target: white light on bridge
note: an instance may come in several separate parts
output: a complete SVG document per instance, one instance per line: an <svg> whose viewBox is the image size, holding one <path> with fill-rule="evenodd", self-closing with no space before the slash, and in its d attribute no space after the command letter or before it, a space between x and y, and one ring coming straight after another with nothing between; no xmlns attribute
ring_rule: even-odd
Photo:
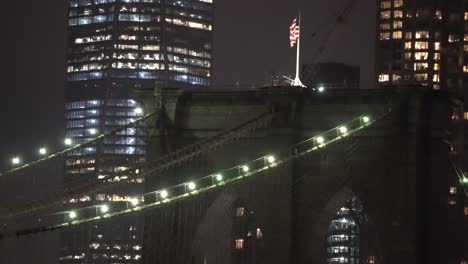
<svg viewBox="0 0 468 264"><path fill-rule="evenodd" d="M109 211L109 209L108 205L102 205L100 208L101 212L104 213L105 213Z"/></svg>
<svg viewBox="0 0 468 264"><path fill-rule="evenodd" d="M344 134L348 132L348 128L345 126L343 126L339 128L340 133Z"/></svg>
<svg viewBox="0 0 468 264"><path fill-rule="evenodd" d="M19 165L21 163L21 159L18 157L13 157L11 161L13 165Z"/></svg>
<svg viewBox="0 0 468 264"><path fill-rule="evenodd" d="M274 163L276 161L275 157L271 155L272 156L268 156L267 159L267 161L270 163Z"/></svg>
<svg viewBox="0 0 468 264"><path fill-rule="evenodd" d="M220 182L221 181L223 180L223 175L221 174L216 174L215 176L216 180Z"/></svg>
<svg viewBox="0 0 468 264"><path fill-rule="evenodd" d="M46 148L42 147L44 148L40 148L39 150L39 154L43 156L46 155L47 155L48 152Z"/></svg>
<svg viewBox="0 0 468 264"><path fill-rule="evenodd" d="M321 136L320 136L316 138L316 142L319 144L320 144L324 143L325 139Z"/></svg>
<svg viewBox="0 0 468 264"><path fill-rule="evenodd" d="M77 217L77 213L75 211L71 211L71 213L70 211L68 215L70 219L75 219Z"/></svg>
<svg viewBox="0 0 468 264"><path fill-rule="evenodd" d="M71 138L66 138L64 141L65 145L69 146L72 145L73 142Z"/></svg>
<svg viewBox="0 0 468 264"><path fill-rule="evenodd" d="M468 183L468 178L464 177L463 176L462 183L466 183L464 184Z"/></svg>
<svg viewBox="0 0 468 264"><path fill-rule="evenodd" d="M169 194L168 193L166 190L164 190L160 192L160 197L163 199L167 198Z"/></svg>
<svg viewBox="0 0 468 264"><path fill-rule="evenodd" d="M322 93L322 92L326 91L325 90L324 86L319 86L317 90L318 90L318 92Z"/></svg>
<svg viewBox="0 0 468 264"><path fill-rule="evenodd" d="M197 185L193 182L189 182L187 185L190 191L191 190L195 190L196 186Z"/></svg>
<svg viewBox="0 0 468 264"><path fill-rule="evenodd" d="M132 200L130 201L133 206L137 206L139 203L139 199L137 198L132 198L134 199L130 199Z"/></svg>
<svg viewBox="0 0 468 264"><path fill-rule="evenodd" d="M142 115L143 113L143 109L140 107L136 107L134 111L135 115Z"/></svg>
<svg viewBox="0 0 468 264"><path fill-rule="evenodd" d="M248 172L250 170L248 166L247 165L243 165L245 166L242 166L242 171L244 172Z"/></svg>
<svg viewBox="0 0 468 264"><path fill-rule="evenodd" d="M368 123L370 120L370 118L368 116L364 116L363 118L362 116L362 120L364 123Z"/></svg>

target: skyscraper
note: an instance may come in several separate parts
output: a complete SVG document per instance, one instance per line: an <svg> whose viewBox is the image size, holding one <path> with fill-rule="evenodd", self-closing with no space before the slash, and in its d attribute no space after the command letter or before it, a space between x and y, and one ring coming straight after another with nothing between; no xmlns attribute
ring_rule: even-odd
<svg viewBox="0 0 468 264"><path fill-rule="evenodd" d="M449 141L452 151L452 163L459 163L462 170L467 170L466 164L468 149L468 136L467 132L468 107L468 1L464 0L380 0L379 5L377 36L378 34L377 62L378 82L383 85L390 84L418 83L436 89L440 89L452 92L464 101L453 114L453 127ZM449 250L449 258L446 263L462 263L467 261L468 256L465 249L461 249L462 245L466 245L467 241L462 231L468 228L466 223L468 212L467 184L463 183L465 176L456 175L455 170L447 178L448 200L447 204L449 235L454 243L448 246Z"/></svg>
<svg viewBox="0 0 468 264"><path fill-rule="evenodd" d="M156 86L192 89L209 87L212 68L212 47L213 7L212 0L69 0L67 64L66 106L66 144L76 144L88 141L95 136L131 122L143 114L134 98L134 89L152 89ZM141 126L124 130L98 144L73 152L67 157L64 176L64 187L71 187L83 181L94 179L111 182L126 181L125 188L110 190L91 196L79 197L68 201L68 209L95 206L97 215L118 207L126 207L141 200L136 195L144 190L143 179L127 181L126 170L145 160L145 131ZM60 263L138 263L141 258L141 218L137 215L102 224L95 224L63 232Z"/></svg>
<svg viewBox="0 0 468 264"><path fill-rule="evenodd" d="M362 235L361 227L366 221L362 206L357 198L353 198L337 212L337 216L330 224L327 237L326 250L326 263L331 264L345 263L352 264L357 264L362 263L361 243Z"/></svg>

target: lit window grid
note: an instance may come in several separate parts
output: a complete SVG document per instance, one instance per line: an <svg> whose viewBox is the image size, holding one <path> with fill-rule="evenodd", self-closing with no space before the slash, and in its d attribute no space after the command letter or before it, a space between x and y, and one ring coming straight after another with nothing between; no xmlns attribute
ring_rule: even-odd
<svg viewBox="0 0 468 264"><path fill-rule="evenodd" d="M68 56L75 64L69 64L69 70L68 81L74 81L100 79L106 78L107 74L103 70L107 69L108 61L111 59L106 56L101 60L84 63L87 56L79 53L74 52L68 55ZM206 1L173 1L173 7L170 2L167 8L173 10L173 13L187 18L174 20L174 18L170 18L170 22L177 21L186 21L193 20L193 22L183 22L189 26L192 24L197 25L196 19L201 23L205 23L212 24L212 18L210 14L212 10L212 2ZM197 61L192 62L182 63L182 68L175 68L169 71L174 72L168 79L180 82L191 83L197 85L207 86L210 84L211 68L211 58L208 62L201 65ZM115 78L156 79L165 79L164 74L156 74L149 72L142 72L141 70L158 70L162 71L165 65L157 66L144 61L138 61L136 65L128 68L127 73L115 74ZM93 19L87 19L92 22L98 12L100 17L107 9L110 5L103 6L101 2L95 1L84 10L78 6L81 4L71 3L70 17L79 17L83 19L92 15ZM96 25L96 30L103 32L101 37L94 35L89 36L91 39L86 41L87 45L94 42L95 49L104 51L113 46L116 40L111 40L111 35L104 32L110 32L111 28L107 26L107 30L101 31L106 26ZM142 22L141 16L154 15L151 6L155 5L150 1L145 1L144 6L140 3L126 3L119 12L137 11L139 13L133 15L138 18L136 22ZM145 50L142 41L126 41L124 46L131 46L132 42L139 45L135 45L137 51ZM72 49L75 49L77 45L82 45L83 41L79 41L79 43L72 45ZM195 67L203 67L208 68L208 71L199 70ZM72 39L74 30L70 28ZM211 56L211 51L207 51L210 58ZM135 68L132 74L131 69L133 67ZM154 34L154 32L148 32L147 34ZM150 10L146 15L145 10ZM122 62L122 67L127 62ZM116 68L119 63L115 63ZM181 76L177 72L183 73ZM76 64L78 61L82 64Z"/></svg>

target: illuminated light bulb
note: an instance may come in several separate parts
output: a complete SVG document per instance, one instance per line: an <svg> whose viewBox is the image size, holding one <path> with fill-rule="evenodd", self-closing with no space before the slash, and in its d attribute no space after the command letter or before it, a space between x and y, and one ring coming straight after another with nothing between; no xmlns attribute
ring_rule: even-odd
<svg viewBox="0 0 468 264"><path fill-rule="evenodd" d="M368 123L370 120L370 118L368 116L364 116L363 118L362 116L362 120L364 123Z"/></svg>
<svg viewBox="0 0 468 264"><path fill-rule="evenodd" d="M77 213L75 211L71 211L70 213L69 211L69 218L71 219L75 219L77 217Z"/></svg>
<svg viewBox="0 0 468 264"><path fill-rule="evenodd" d="M130 199L132 200L130 201L133 206L137 206L139 203L139 199L137 198L132 198L134 199Z"/></svg>
<svg viewBox="0 0 468 264"><path fill-rule="evenodd" d="M168 197L169 194L168 193L166 190L164 190L160 192L160 197L164 199Z"/></svg>
<svg viewBox="0 0 468 264"><path fill-rule="evenodd" d="M275 157L271 155L272 156L268 156L267 159L267 161L270 163L274 163L276 159L275 158Z"/></svg>
<svg viewBox="0 0 468 264"><path fill-rule="evenodd" d="M188 183L187 185L190 190L194 190L196 188L196 184L193 182Z"/></svg>
<svg viewBox="0 0 468 264"><path fill-rule="evenodd" d="M47 155L47 149L45 148L40 148L39 150L39 154L42 155Z"/></svg>
<svg viewBox="0 0 468 264"><path fill-rule="evenodd" d="M97 129L93 128L90 128L89 131L90 134L93 135L97 134Z"/></svg>
<svg viewBox="0 0 468 264"><path fill-rule="evenodd" d="M106 205L102 205L100 208L101 212L104 213L108 212L109 211L109 207Z"/></svg>
<svg viewBox="0 0 468 264"><path fill-rule="evenodd" d="M468 183L468 178L463 177L465 178L462 179L462 183Z"/></svg>
<svg viewBox="0 0 468 264"><path fill-rule="evenodd" d="M71 143L73 143L71 138L66 138L64 141L65 145L69 146L73 144Z"/></svg>
<svg viewBox="0 0 468 264"><path fill-rule="evenodd" d="M316 142L319 144L320 144L324 143L325 139L322 137L320 136L316 138Z"/></svg>
<svg viewBox="0 0 468 264"><path fill-rule="evenodd" d="M139 107L136 107L134 111L135 115L142 115L143 113L143 109Z"/></svg>
<svg viewBox="0 0 468 264"><path fill-rule="evenodd" d="M139 174L140 172L139 168L138 170L137 168L135 171L136 174Z"/></svg>
<svg viewBox="0 0 468 264"><path fill-rule="evenodd" d="M13 157L11 161L13 165L19 165L21 163L21 159L18 157Z"/></svg>
<svg viewBox="0 0 468 264"><path fill-rule="evenodd" d="M339 128L340 133L344 134L348 132L348 131L347 127L343 126Z"/></svg>
<svg viewBox="0 0 468 264"><path fill-rule="evenodd" d="M223 179L223 175L221 174L216 174L215 177L217 181L222 181Z"/></svg>
<svg viewBox="0 0 468 264"><path fill-rule="evenodd" d="M318 88L318 92L320 92L320 93L325 91L325 88L323 86L319 86Z"/></svg>
<svg viewBox="0 0 468 264"><path fill-rule="evenodd" d="M244 172L248 172L249 171L249 167L247 165L243 165L245 166L242 166L242 171Z"/></svg>

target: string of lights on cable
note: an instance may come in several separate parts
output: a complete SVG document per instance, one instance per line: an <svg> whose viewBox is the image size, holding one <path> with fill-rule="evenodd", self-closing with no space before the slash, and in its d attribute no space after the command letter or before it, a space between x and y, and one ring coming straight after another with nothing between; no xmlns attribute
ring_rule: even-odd
<svg viewBox="0 0 468 264"><path fill-rule="evenodd" d="M10 170L0 173L0 177L12 174L50 160L58 158L63 156L70 152L86 147L115 134L120 131L136 126L136 125L154 115L157 112L154 112L144 115L143 109L139 107L134 109L135 116L141 116L134 121L129 123L125 125L120 126L113 130L106 133L99 134L99 131L95 128L89 128L89 134L95 136L87 141L81 144L74 144L72 138L65 138L63 144L68 147L55 153L49 154L49 149L44 146L39 149L38 153L41 158L34 161L23 164L22 165L23 161L20 156L16 156L11 159L11 163L14 168Z"/></svg>
<svg viewBox="0 0 468 264"><path fill-rule="evenodd" d="M249 162L237 165L229 169L218 172L199 178L188 181L169 187L159 189L139 195L135 196L130 200L125 203L125 208L113 208L106 203L59 212L45 216L58 218L56 224L40 227L13 231L0 234L0 238L11 236L19 236L33 233L49 231L110 218L129 214L156 207L173 202L242 180L266 171L276 167L284 165L298 158L308 154L325 148L331 144L347 137L361 130L374 124L377 120L381 119L386 115L382 115L379 119L374 119L367 115L363 115L348 122L323 133L293 145L289 147L288 152L281 157L271 154L263 156ZM89 217L92 212L94 216Z"/></svg>

